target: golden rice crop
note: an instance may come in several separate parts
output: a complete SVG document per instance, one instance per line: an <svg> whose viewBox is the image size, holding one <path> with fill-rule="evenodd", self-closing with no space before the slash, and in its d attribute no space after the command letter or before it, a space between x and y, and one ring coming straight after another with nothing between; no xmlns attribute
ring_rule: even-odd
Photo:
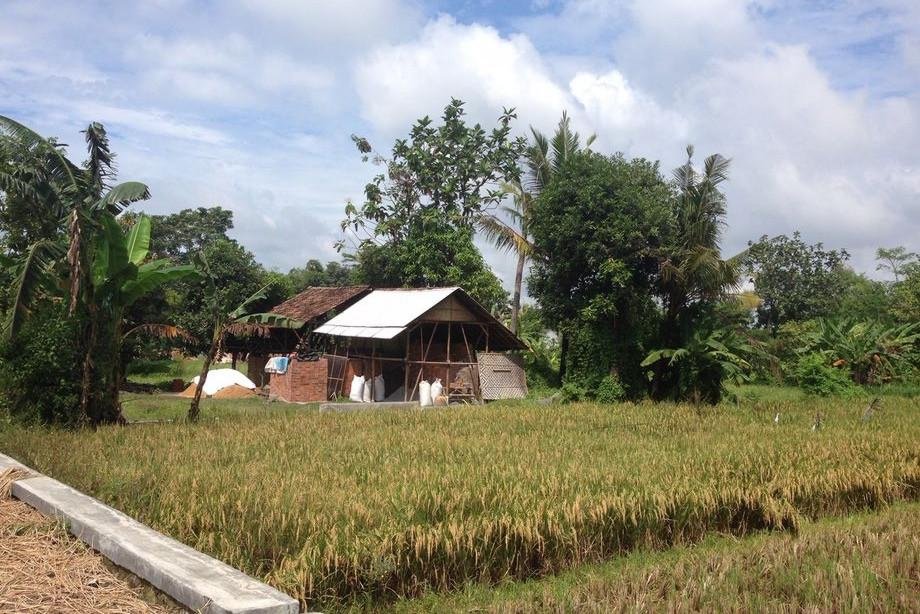
<svg viewBox="0 0 920 614"><path fill-rule="evenodd" d="M833 401L715 409L700 416L687 407L663 405L574 406L502 405L443 410L330 413L297 410L264 416L241 415L195 425L175 424L116 427L77 433L8 428L0 433L1 449L171 535L267 581L311 605L334 606L356 600L365 604L431 590L449 590L469 581L493 582L544 575L581 563L605 559L638 547L655 548L696 541L713 532L740 534L763 529L795 530L802 519L877 507L891 501L918 498L920 488L920 423L916 401L889 399L869 422L861 419L865 402ZM823 413L823 427L813 430L815 412Z"/></svg>

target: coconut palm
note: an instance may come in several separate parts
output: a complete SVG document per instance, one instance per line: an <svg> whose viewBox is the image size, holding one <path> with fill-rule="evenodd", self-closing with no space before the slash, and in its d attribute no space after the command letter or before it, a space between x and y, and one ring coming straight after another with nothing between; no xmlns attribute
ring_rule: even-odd
<svg viewBox="0 0 920 614"><path fill-rule="evenodd" d="M500 206L501 216L490 212L480 217L478 225L481 232L500 250L512 252L517 256L517 262L512 303L511 328L516 334L519 328L520 308L524 270L529 260L537 256L528 231L528 226L534 200L564 164L577 152L588 149L595 139L595 135L589 136L582 148L580 135L572 129L569 115L564 111L551 140L531 126L532 140L525 153L526 181L505 186L505 192L512 197L512 204ZM563 356L561 369L564 373L564 357L567 340L564 333L562 339Z"/></svg>
<svg viewBox="0 0 920 614"><path fill-rule="evenodd" d="M504 204L499 207L500 215L489 213L482 215L478 221L478 228L488 240L500 250L516 254L517 260L511 314L511 331L518 334L523 276L527 261L533 256L534 248L528 229L533 199L520 183L504 185L505 192L513 197L510 205Z"/></svg>
<svg viewBox="0 0 920 614"><path fill-rule="evenodd" d="M682 316L694 316L689 307L697 303L718 300L737 287L739 275L736 258L722 259L720 242L726 214L726 200L719 187L727 179L730 160L716 153L705 159L702 173L693 168L693 146L687 146L687 163L674 170L674 177L678 193L676 203L673 238L670 246L665 249L660 266L661 287L666 309L664 337L666 343L680 342L681 332Z"/></svg>

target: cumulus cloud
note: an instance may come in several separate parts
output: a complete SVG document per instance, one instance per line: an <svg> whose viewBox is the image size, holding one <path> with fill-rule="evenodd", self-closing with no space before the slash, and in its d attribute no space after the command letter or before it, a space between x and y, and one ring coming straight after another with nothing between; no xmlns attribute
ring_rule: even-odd
<svg viewBox="0 0 920 614"><path fill-rule="evenodd" d="M692 142L701 156L716 151L733 158L726 250L736 250L757 236L802 230L806 239L852 250L857 268L873 272L872 253L877 246L903 244L917 251L920 232L920 47L920 4L906 0L837 0L831 3L800 3L789 0L656 0L573 0L522 5L472 4L454 15L437 15L416 0L351 0L319 2L233 0L201 7L181 0L91 5L12 0L5 5L0 37L0 110L68 142L79 143L78 129L90 119L108 123L123 177L148 181L155 196L148 209L160 212L216 203L236 211L235 236L268 265L289 268L311 257L331 258L345 198L358 196L373 170L361 164L347 135L365 133L383 151L421 115L438 116L451 96L464 99L471 119L491 126L504 107L517 107L521 135L529 125L550 133L565 109L583 134L597 132L596 150L660 159L665 172L682 162L684 146ZM487 248L487 258L509 283L513 273L510 259Z"/></svg>

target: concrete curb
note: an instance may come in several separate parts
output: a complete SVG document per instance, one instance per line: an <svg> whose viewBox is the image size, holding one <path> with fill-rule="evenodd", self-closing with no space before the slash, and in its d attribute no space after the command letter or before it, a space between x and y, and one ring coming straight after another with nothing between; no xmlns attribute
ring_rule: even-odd
<svg viewBox="0 0 920 614"><path fill-rule="evenodd" d="M19 468L30 472L31 476L15 481L12 486L12 495L47 515L64 520L70 532L116 564L130 571L193 610L213 614L295 614L299 612L299 603L289 596L219 561L162 534L118 511L51 478L39 474L11 458L0 453L0 469Z"/></svg>

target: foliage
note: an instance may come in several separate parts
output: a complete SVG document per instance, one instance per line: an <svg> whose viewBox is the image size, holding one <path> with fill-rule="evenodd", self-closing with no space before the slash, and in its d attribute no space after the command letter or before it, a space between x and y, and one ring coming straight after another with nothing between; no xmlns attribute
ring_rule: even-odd
<svg viewBox="0 0 920 614"><path fill-rule="evenodd" d="M879 271L886 270L892 274L896 283L899 282L901 277L907 273L907 268L913 263L920 261L920 255L908 251L902 246L897 246L892 248L878 248L876 252L876 259L878 263L875 270Z"/></svg>
<svg viewBox="0 0 920 614"><path fill-rule="evenodd" d="M559 345L557 337L547 329L542 319L542 313L538 306L531 305L524 305L521 311L518 335L527 345L529 349L523 353L524 366L528 388L532 392L556 388L560 387L559 374Z"/></svg>
<svg viewBox="0 0 920 614"><path fill-rule="evenodd" d="M309 259L303 268L293 268L287 273L292 293L298 293L310 287L346 286L352 284L354 275L351 266L339 262L331 261L323 265L319 260Z"/></svg>
<svg viewBox="0 0 920 614"><path fill-rule="evenodd" d="M815 331L806 341L808 347L823 354L837 366L843 367L855 383L862 385L883 383L897 378L903 369L911 366L912 353L920 344L920 322L890 327L876 321L858 322L851 320L819 320Z"/></svg>
<svg viewBox="0 0 920 614"><path fill-rule="evenodd" d="M843 369L832 366L827 356L818 352L814 352L802 355L796 364L794 373L796 384L810 394L827 397L832 396L852 397L857 395L858 390L847 372Z"/></svg>
<svg viewBox="0 0 920 614"><path fill-rule="evenodd" d="M684 347L669 349L659 349L649 353L642 363L642 367L650 367L663 362L670 368L679 367L676 371L678 378L672 392L674 400L690 401L695 404L705 403L714 404L720 401L727 382L738 384L748 380L751 366L747 359L747 355L754 353L754 348L746 341L730 329L717 329L707 331L702 327L695 330ZM649 379L653 377L655 371L649 370Z"/></svg>
<svg viewBox="0 0 920 614"><path fill-rule="evenodd" d="M185 209L173 214L148 216L151 224L150 254L156 258L169 258L174 262L190 264L192 255L216 241L229 239L227 232L233 228L233 212L216 206L207 208ZM122 218L122 224L133 225L139 214L127 212Z"/></svg>
<svg viewBox="0 0 920 614"><path fill-rule="evenodd" d="M892 291L892 312L895 318L902 323L913 322L920 322L920 262L915 262L904 268L904 279L895 285Z"/></svg>
<svg viewBox="0 0 920 614"><path fill-rule="evenodd" d="M410 130L410 138L397 140L388 159L374 153L373 163L386 168L365 187L365 201L359 208L349 202L341 229L363 230L388 242L397 243L413 239L429 226L446 224L456 228L471 228L484 208L500 203L503 197L499 184L518 180L520 172L516 163L524 148L524 140L511 138L511 123L516 116L512 110L505 110L499 118L497 127L488 133L478 124L471 126L466 125L462 100L453 99L444 109L441 125L435 126L428 116L418 120ZM374 152L365 138L352 136L365 162Z"/></svg>
<svg viewBox="0 0 920 614"><path fill-rule="evenodd" d="M0 342L0 387L4 393L0 397L1 413L5 412L16 421L28 423L53 423L65 425L75 425L78 415L75 409L79 406L81 374L80 329L76 320L67 316L65 306L60 302L45 302L35 307L31 317L23 324L19 336Z"/></svg>
<svg viewBox="0 0 920 614"><path fill-rule="evenodd" d="M444 109L443 123L436 127L428 116L418 120L411 129L409 140L397 140L388 159L374 153L366 138L352 137L366 161L372 156L374 163L385 168L365 187L365 201L359 208L349 201L341 230L351 232L358 240L355 253L349 256L357 263L359 280L372 284L410 287L460 285L489 308L497 307L500 283L485 264L472 241L473 227L484 211L498 205L504 197L500 184L517 181L521 174L516 162L524 149L525 140L511 138L511 123L516 115L507 109L498 120L498 126L488 133L479 125L469 126L465 123L463 103L455 99ZM336 245L342 251L345 247L344 239Z"/></svg>
<svg viewBox="0 0 920 614"><path fill-rule="evenodd" d="M755 290L763 302L758 311L758 324L775 332L782 323L792 320L803 320L826 316L834 312L839 298L843 294L844 280L840 272L849 255L845 250L825 250L821 242L810 246L802 240L800 233L795 232L791 238L784 235L770 238L765 235L756 242L749 242L749 246L742 259L743 265L754 284Z"/></svg>
<svg viewBox="0 0 920 614"><path fill-rule="evenodd" d="M651 300L651 288L658 269L657 250L666 239L671 191L659 173L657 164L640 159L628 161L621 155L609 157L584 152L572 155L544 188L535 204L531 229L537 254L528 283L530 293L539 301L547 324L564 336L578 334L569 343L572 357L564 360L565 378L590 376L588 381L578 382L582 388L593 388L615 365L621 380L631 395L645 386L639 366L643 338L651 328L649 318L654 316ZM612 343L617 345L616 354L592 353L601 349L613 351ZM595 348L582 350L577 345L586 343ZM588 342L591 333L601 336L594 342ZM570 364L578 373L569 374Z"/></svg>
<svg viewBox="0 0 920 614"><path fill-rule="evenodd" d="M828 316L832 317L859 320L878 320L890 324L894 324L894 315L891 309L891 299L888 285L882 282L870 279L866 275L857 273L847 267L841 267L838 272L841 282L842 292L837 298L835 306Z"/></svg>
<svg viewBox="0 0 920 614"><path fill-rule="evenodd" d="M216 304L220 313L228 313L252 294L269 283L268 275L256 261L253 254L232 239L217 239L205 245L200 254L208 261L209 274L213 279L213 296L210 282L201 276L178 283L167 289L167 305L165 312L175 324L189 331L194 341L181 344L189 354L198 354L206 352L210 346L211 335L213 328L213 304ZM256 307L257 312L267 310L287 298L288 294L284 286L272 284L264 299Z"/></svg>
<svg viewBox="0 0 920 614"><path fill-rule="evenodd" d="M617 375L611 374L604 377L599 384L594 398L599 403L610 404L622 401L627 397L626 392L622 386Z"/></svg>
<svg viewBox="0 0 920 614"><path fill-rule="evenodd" d="M111 183L115 176L114 155L110 150L106 132L101 124L93 123L84 130L88 157L82 169L67 159L62 148L15 121L0 115L0 127L8 139L15 141L41 159L47 172L35 186L19 182L14 186L36 200L42 200L47 183L66 216L67 235L35 242L12 266L17 272L13 290L12 316L7 326L8 334L15 338L35 303L68 294L68 317L80 323L81 335L78 346L83 353L78 412L79 421L96 424L120 420L118 390L121 379L121 334L125 309L159 285L193 273L191 267L172 267L162 260L143 263L149 251L150 221L142 217L129 229L122 229L115 216L131 203L150 198L148 187L138 182ZM17 178L5 175L1 182L8 184Z"/></svg>
<svg viewBox="0 0 920 614"><path fill-rule="evenodd" d="M920 429L915 402L888 398L870 421L862 421L866 401L815 400L804 403L771 403L763 407L705 409L706 421L688 406L638 404L549 406L532 403L426 412L320 412L294 408L265 414L266 404L256 400L249 415L226 415L194 425L175 423L150 427L76 432L0 427L0 450L184 542L264 580L301 599L308 610L327 610L350 605L376 610L398 596L414 596L426 590L459 590L468 582L501 582L555 573L575 565L617 558L632 550L651 550L696 542L718 533L735 536L766 530L792 531L810 525L805 520L887 506L890 502L916 498L920 469L915 458ZM812 431L816 412L824 415L823 428Z"/></svg>
<svg viewBox="0 0 920 614"><path fill-rule="evenodd" d="M442 225L437 228L433 227L413 241L367 245L357 255L356 280L363 283L380 287L419 287L460 286L492 313L500 314L505 310L508 301L507 294L473 242L471 230Z"/></svg>

